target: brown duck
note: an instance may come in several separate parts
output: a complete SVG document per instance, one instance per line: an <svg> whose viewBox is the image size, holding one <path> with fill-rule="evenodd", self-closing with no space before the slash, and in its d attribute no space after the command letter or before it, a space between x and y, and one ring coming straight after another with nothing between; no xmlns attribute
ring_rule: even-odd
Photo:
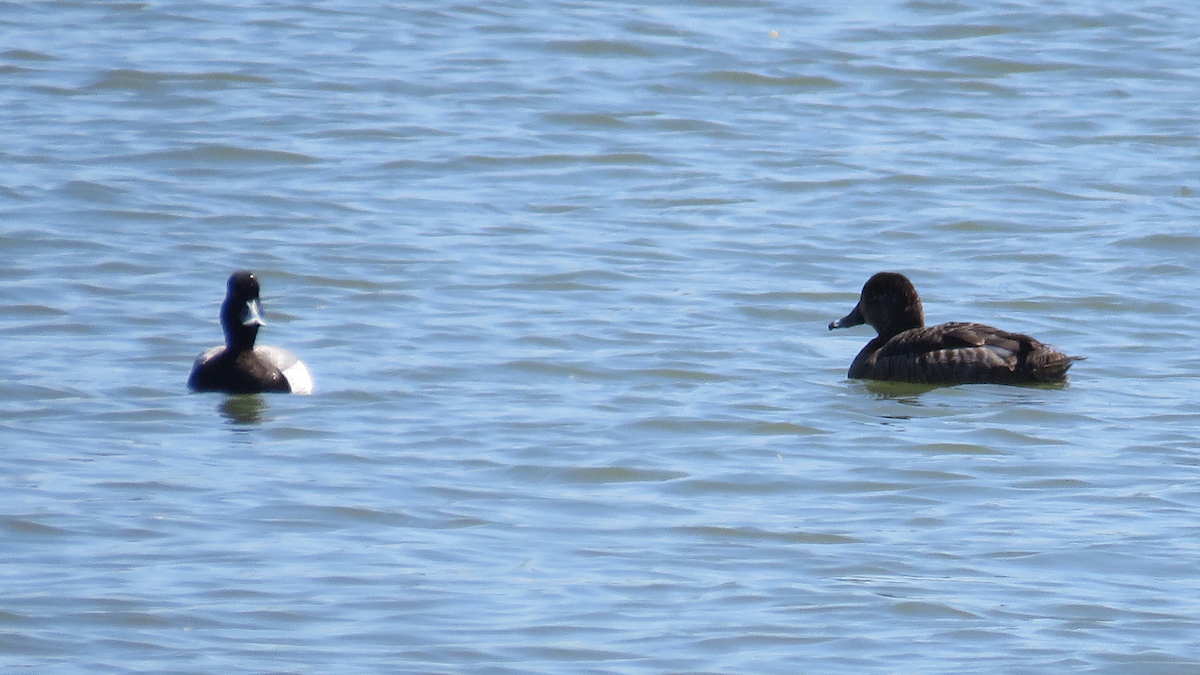
<svg viewBox="0 0 1200 675"><path fill-rule="evenodd" d="M922 303L913 285L904 275L883 271L870 278L863 287L859 302L848 315L829 324L829 330L867 323L879 332L856 356L849 369L848 377L853 378L931 384L995 383L1002 384L1065 383L1068 369L1078 357L1070 357L1028 336L976 323L954 322L925 327Z"/></svg>

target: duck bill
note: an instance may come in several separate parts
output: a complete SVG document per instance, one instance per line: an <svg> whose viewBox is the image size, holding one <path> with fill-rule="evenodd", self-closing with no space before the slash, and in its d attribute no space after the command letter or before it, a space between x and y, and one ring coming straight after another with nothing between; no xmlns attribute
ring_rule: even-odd
<svg viewBox="0 0 1200 675"><path fill-rule="evenodd" d="M863 324L865 320L862 314L860 301L848 315L832 322L828 326L829 330L851 327Z"/></svg>
<svg viewBox="0 0 1200 675"><path fill-rule="evenodd" d="M257 298L247 301L240 318L243 326L263 326L267 323L262 319L260 302Z"/></svg>

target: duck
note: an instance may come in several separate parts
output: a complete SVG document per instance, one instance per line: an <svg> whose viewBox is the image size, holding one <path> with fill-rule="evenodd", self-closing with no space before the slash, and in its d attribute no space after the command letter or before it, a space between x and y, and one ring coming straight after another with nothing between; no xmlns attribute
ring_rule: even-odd
<svg viewBox="0 0 1200 675"><path fill-rule="evenodd" d="M881 272L872 276L863 286L859 301L849 314L830 323L829 330L868 324L876 329L878 335L864 346L850 365L848 378L940 385L987 383L1013 385L1065 383L1071 363L1082 358L1069 356L1027 335L1007 331L978 323L954 322L925 327L923 307L914 285L901 273Z"/></svg>
<svg viewBox="0 0 1200 675"><path fill-rule="evenodd" d="M305 364L294 354L282 348L255 344L259 328L267 324L262 317L259 280L251 271L235 271L228 279L226 296L221 309L220 316L226 343L206 350L196 358L187 383L191 390L201 392L224 392L230 394L248 394L274 392L298 394L312 394L313 380Z"/></svg>

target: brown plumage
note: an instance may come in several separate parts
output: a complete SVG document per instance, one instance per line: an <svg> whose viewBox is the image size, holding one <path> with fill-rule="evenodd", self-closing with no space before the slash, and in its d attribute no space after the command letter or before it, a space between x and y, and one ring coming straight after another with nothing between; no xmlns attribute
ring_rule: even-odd
<svg viewBox="0 0 1200 675"><path fill-rule="evenodd" d="M1028 384L1065 382L1067 371L1076 357L1070 357L1028 336L976 323L955 322L925 327L922 305L916 290L907 278L897 273L882 272L875 275L864 285L859 302L848 315L829 324L829 330L867 323L880 333L859 352L849 369L848 377L853 378L932 384L960 384L973 383Z"/></svg>

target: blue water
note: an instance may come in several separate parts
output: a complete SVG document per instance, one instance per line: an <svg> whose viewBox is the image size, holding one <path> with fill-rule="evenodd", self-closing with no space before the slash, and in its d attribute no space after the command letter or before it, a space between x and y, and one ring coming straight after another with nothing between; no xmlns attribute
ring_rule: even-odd
<svg viewBox="0 0 1200 675"><path fill-rule="evenodd" d="M1200 466L1197 318L1200 9L1141 3L977 3L912 1L852 7L729 2L408 4L12 3L0 5L0 423L6 460L0 463L0 666L35 673L1193 673L1200 670ZM871 329L827 332L871 274L887 268L914 279L931 322L969 319L1027 333L1084 359L1057 390L977 385L926 390L846 380L846 369ZM261 277L267 323L259 340L295 351L314 373L315 395L230 397L186 392L192 358L222 339L217 314L229 272L246 267Z"/></svg>

